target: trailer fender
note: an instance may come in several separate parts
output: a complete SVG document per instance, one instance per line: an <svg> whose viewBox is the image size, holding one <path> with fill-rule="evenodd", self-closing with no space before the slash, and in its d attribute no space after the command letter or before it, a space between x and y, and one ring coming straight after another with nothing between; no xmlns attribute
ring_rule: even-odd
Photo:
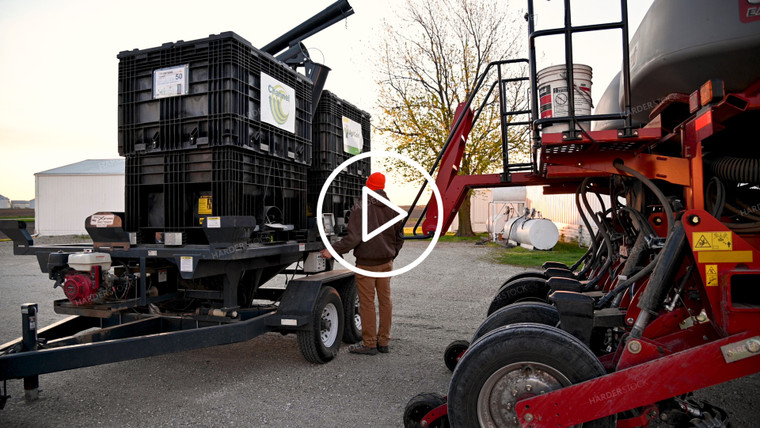
<svg viewBox="0 0 760 428"><path fill-rule="evenodd" d="M267 324L282 330L298 330L307 328L320 290L323 285L339 286L353 276L353 272L346 270L334 270L290 281L284 292L277 312L269 319Z"/></svg>

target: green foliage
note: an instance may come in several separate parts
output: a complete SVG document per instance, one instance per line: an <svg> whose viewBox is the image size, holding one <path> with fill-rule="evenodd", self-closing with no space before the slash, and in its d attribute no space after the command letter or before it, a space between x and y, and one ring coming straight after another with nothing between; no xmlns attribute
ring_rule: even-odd
<svg viewBox="0 0 760 428"><path fill-rule="evenodd" d="M492 61L518 57L520 49L518 34L523 34L520 21L510 18L507 2L496 2L488 0L411 0L398 24L385 24L386 35L382 53L379 105L382 112L377 129L389 144L389 148L416 161L429 170L444 145L455 118L456 108L475 91L477 81ZM492 69L471 107L485 106L471 131L458 174L471 175L498 172L502 166L502 150L498 90L486 98L489 88L496 78L496 71ZM524 127L511 127L508 142L511 161L524 162L528 155L528 130ZM504 85L507 110L521 110L527 107L527 82L519 81ZM385 167L403 176L406 181L421 183L421 177L416 170L395 160L388 160ZM514 67L504 70L503 78L525 75L527 70ZM459 231L471 232L468 216L460 213ZM465 202L461 209L469 211L469 204ZM508 119L525 120L517 115Z"/></svg>
<svg viewBox="0 0 760 428"><path fill-rule="evenodd" d="M564 263L571 265L583 256L587 249L574 244L559 242L551 251L534 251L526 249L522 247L506 248L496 251L493 256L494 261L504 264L526 267L531 267L538 268L546 261L555 261Z"/></svg>
<svg viewBox="0 0 760 428"><path fill-rule="evenodd" d="M386 24L379 105L383 113L380 117L378 129L382 135L387 136L392 149L413 159L429 169L443 146L454 121L456 108L473 92L477 80L491 61L517 57L520 49L518 33L521 29L518 22L509 18L507 3L478 0L421 0L410 1L402 20L396 25ZM485 100L488 89L497 74L492 71L483 88L474 99L473 109L482 104L487 105L471 132L459 174L479 174L495 172L501 168L501 139L497 91ZM514 128L509 135L510 159L527 157L527 129ZM507 84L507 109L514 110L524 108L527 103L525 81ZM390 160L390 167L402 173L407 179L417 181L419 176L416 171ZM508 77L526 74L524 69L511 68L505 71Z"/></svg>

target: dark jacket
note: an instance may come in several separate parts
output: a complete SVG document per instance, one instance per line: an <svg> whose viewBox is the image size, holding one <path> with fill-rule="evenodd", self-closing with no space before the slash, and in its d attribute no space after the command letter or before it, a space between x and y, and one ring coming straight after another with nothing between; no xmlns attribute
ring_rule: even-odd
<svg viewBox="0 0 760 428"><path fill-rule="evenodd" d="M348 235L332 245L338 254L344 254L353 249L357 265L374 266L386 263L396 258L403 244L403 240L400 235L402 224L401 220L366 242L362 242L362 204L357 204L351 211L348 227ZM367 219L368 225L367 229L369 233L393 219L397 214L394 210L369 195L367 201ZM375 192L387 199L386 193L381 189Z"/></svg>

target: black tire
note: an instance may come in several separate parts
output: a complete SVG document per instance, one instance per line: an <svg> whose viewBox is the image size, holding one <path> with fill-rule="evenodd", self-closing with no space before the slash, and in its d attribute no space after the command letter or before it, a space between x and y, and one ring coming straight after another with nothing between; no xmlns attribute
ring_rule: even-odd
<svg viewBox="0 0 760 428"><path fill-rule="evenodd" d="M463 354L469 347L470 342L463 340L456 340L448 345L444 352L444 362L446 366L449 370L453 372L459 360Z"/></svg>
<svg viewBox="0 0 760 428"><path fill-rule="evenodd" d="M447 402L441 395L434 393L422 393L412 398L406 405L403 418L405 428L416 428L421 427L420 423L426 414L435 408ZM444 416L427 426L435 428L449 428L448 418Z"/></svg>
<svg viewBox="0 0 760 428"><path fill-rule="evenodd" d="M297 332L298 343L300 351L307 361L320 364L328 362L336 356L340 347L344 326L343 305L338 293L333 287L323 286L320 290L313 309L311 322L308 328Z"/></svg>
<svg viewBox="0 0 760 428"><path fill-rule="evenodd" d="M497 310L510 304L524 301L547 302L548 298L549 288L546 284L546 280L542 278L522 278L505 285L496 295L492 300L487 313L488 317Z"/></svg>
<svg viewBox="0 0 760 428"><path fill-rule="evenodd" d="M527 278L542 279L546 279L546 275L542 272L536 271L527 271L513 276L508 279L499 287L499 291L511 283L518 280Z"/></svg>
<svg viewBox="0 0 760 428"><path fill-rule="evenodd" d="M556 328L539 324L519 323L500 328L489 333L473 344L460 361L452 377L448 393L448 414L451 425L459 427L492 426L507 427L518 426L514 405L519 400L601 376L606 374L603 366L596 356L579 340L567 333ZM583 423L582 427L613 427L617 423L614 415L599 420Z"/></svg>
<svg viewBox="0 0 760 428"><path fill-rule="evenodd" d="M343 310L345 319L344 323L343 342L349 344L353 344L362 340L361 320L359 312L359 299L354 280L350 284L344 287L341 297L343 304Z"/></svg>
<svg viewBox="0 0 760 428"><path fill-rule="evenodd" d="M501 308L490 315L478 328L474 334L471 343L475 342L480 338L490 332L498 328L512 324L530 322L556 327L560 321L560 317L557 308L547 303L525 301L511 304Z"/></svg>

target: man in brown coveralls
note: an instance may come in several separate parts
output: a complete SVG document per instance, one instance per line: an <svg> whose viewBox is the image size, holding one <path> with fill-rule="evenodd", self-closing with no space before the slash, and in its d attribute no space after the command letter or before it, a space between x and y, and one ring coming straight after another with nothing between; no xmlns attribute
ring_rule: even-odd
<svg viewBox="0 0 760 428"><path fill-rule="evenodd" d="M350 352L359 354L372 355L389 352L389 345L392 315L392 306L390 284L390 277L376 278L356 273L356 283L360 306L359 310L362 323L363 343L349 347ZM333 244L334 251L342 255L353 249L357 267L370 272L389 272L393 270L393 261L397 256L403 244L401 233L402 222L398 222L367 241L362 242L362 204L357 204L351 212L347 236ZM372 231L392 220L397 214L394 210L368 194L367 203L367 230ZM381 173L372 173L366 183L367 187L386 199L385 186L385 176ZM376 323L375 302L375 291L377 291L379 306L379 328ZM325 249L321 253L327 260L333 256Z"/></svg>

